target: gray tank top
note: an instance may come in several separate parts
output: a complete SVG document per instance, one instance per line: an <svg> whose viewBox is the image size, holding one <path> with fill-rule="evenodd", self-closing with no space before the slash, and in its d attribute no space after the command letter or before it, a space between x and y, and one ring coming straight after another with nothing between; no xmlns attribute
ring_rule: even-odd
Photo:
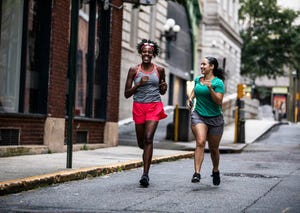
<svg viewBox="0 0 300 213"><path fill-rule="evenodd" d="M141 65L139 65L138 68L137 72L134 79L134 84L136 84L140 81L143 76L148 76L149 80L143 85L139 87L133 97L134 102L145 103L157 102L161 102L161 99L159 91L159 74L157 70L157 66L155 64L153 70L150 72L146 72L141 69Z"/></svg>

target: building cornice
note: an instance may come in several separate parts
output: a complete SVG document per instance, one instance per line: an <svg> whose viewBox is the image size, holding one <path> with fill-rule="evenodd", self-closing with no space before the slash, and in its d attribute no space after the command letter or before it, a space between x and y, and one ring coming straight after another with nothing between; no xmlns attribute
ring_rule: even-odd
<svg viewBox="0 0 300 213"><path fill-rule="evenodd" d="M242 47L243 41L238 31L237 31L225 21L225 19L219 15L215 16L208 17L210 16L203 17L203 22L206 26L206 30L218 30L224 32L227 36L228 37L232 39L232 41L238 45L236 46Z"/></svg>

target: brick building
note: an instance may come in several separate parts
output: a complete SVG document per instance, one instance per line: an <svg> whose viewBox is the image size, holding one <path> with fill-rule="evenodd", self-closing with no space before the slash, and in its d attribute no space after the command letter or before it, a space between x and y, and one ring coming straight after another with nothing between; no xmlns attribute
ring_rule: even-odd
<svg viewBox="0 0 300 213"><path fill-rule="evenodd" d="M9 1L1 1L0 6L1 13L0 22L0 138L0 153L6 152L10 148L17 152L26 150L29 154L32 147L40 147L41 152L57 152L66 151L68 115L73 115L68 112L70 76L69 54L71 55L70 49L71 27L78 26L78 48L76 52L76 83L74 111L74 117L72 124L72 141L75 149L79 149L86 145L92 148L117 145L118 125L119 93L122 23L123 10L117 7L122 5L122 0L114 0L113 3L117 8L105 7L104 2L92 0L87 4L80 4L79 21L72 20L71 11L75 8L74 1L68 0L61 1L27 0L22 1L13 0Z"/></svg>

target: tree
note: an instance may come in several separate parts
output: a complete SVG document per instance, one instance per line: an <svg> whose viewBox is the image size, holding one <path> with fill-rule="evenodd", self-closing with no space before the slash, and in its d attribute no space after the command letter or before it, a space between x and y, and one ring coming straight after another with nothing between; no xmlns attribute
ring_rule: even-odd
<svg viewBox="0 0 300 213"><path fill-rule="evenodd" d="M300 56L299 52L300 48L300 27L293 25L294 21L300 14L300 13L289 9L282 9L277 6L277 1L271 0L240 0L240 8L239 13L240 21L243 27L241 31L241 36L243 40L241 73L243 75L250 76L254 74L256 76L266 76L274 78L284 75L284 67L286 66L290 68L299 70L299 66Z"/></svg>

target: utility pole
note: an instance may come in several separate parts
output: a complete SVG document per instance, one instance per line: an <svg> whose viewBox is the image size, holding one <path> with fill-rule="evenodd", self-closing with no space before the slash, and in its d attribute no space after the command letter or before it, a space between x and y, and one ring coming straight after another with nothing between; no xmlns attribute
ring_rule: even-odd
<svg viewBox="0 0 300 213"><path fill-rule="evenodd" d="M78 22L79 4L79 0L72 0L71 11L71 33L70 37L69 58L69 84L68 89L69 93L68 100L68 126L67 153L67 163L66 167L68 168L72 168L72 152L73 148L72 137L72 131L74 112L75 91L76 87L76 65L77 51L78 29Z"/></svg>

